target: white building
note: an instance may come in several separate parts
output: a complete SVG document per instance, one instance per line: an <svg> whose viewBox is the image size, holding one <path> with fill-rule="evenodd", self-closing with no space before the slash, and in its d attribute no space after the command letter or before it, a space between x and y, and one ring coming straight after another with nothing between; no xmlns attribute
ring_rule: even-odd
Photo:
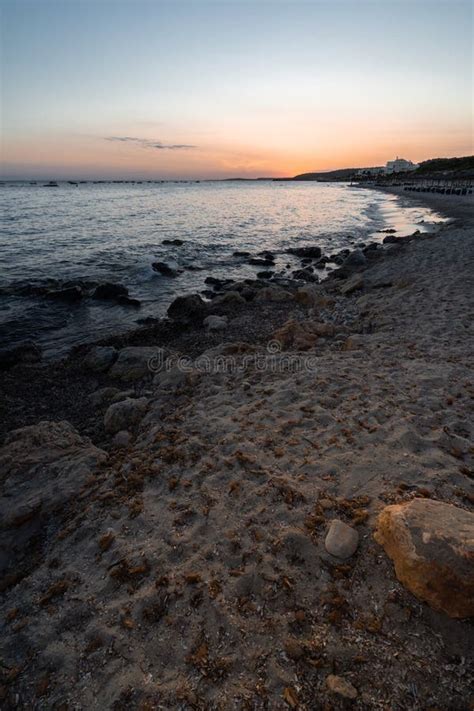
<svg viewBox="0 0 474 711"><path fill-rule="evenodd" d="M401 158L397 156L396 160L388 161L386 165L385 172L387 174L402 172L406 172L415 170L419 166L411 161Z"/></svg>

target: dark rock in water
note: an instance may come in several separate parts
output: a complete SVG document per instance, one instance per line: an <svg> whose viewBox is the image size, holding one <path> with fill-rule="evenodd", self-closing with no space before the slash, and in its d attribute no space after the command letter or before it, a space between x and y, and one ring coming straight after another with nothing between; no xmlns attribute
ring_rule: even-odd
<svg viewBox="0 0 474 711"><path fill-rule="evenodd" d="M153 262L152 265L153 270L165 276L174 277L178 275L178 270L170 266L165 262Z"/></svg>
<svg viewBox="0 0 474 711"><path fill-rule="evenodd" d="M306 247L296 247L287 249L286 252L300 257L306 257L319 259L322 254L321 248L314 246L310 246Z"/></svg>
<svg viewBox="0 0 474 711"><path fill-rule="evenodd" d="M111 300L115 300L122 296L128 296L128 289L120 284L109 283L105 283L98 286L92 294L92 298L97 299Z"/></svg>
<svg viewBox="0 0 474 711"><path fill-rule="evenodd" d="M376 232L381 233L391 234L396 233L397 230L392 228L388 228L386 229L379 230Z"/></svg>
<svg viewBox="0 0 474 711"><path fill-rule="evenodd" d="M301 264L303 265L307 265L312 263L313 259L311 258L306 257L306 258L301 259Z"/></svg>
<svg viewBox="0 0 474 711"><path fill-rule="evenodd" d="M323 258L314 264L315 268L320 270L324 270L328 261L327 259Z"/></svg>
<svg viewBox="0 0 474 711"><path fill-rule="evenodd" d="M255 257L248 260L248 263L252 265L261 266L266 267L273 266L274 263L273 260L266 259L262 258L257 258Z"/></svg>
<svg viewBox="0 0 474 711"><path fill-rule="evenodd" d="M262 257L268 261L275 261L275 257L271 251L266 250L258 253L258 255Z"/></svg>
<svg viewBox="0 0 474 711"><path fill-rule="evenodd" d="M367 252L374 251L378 249L378 244L376 243L369 243L363 250L364 254L367 254Z"/></svg>
<svg viewBox="0 0 474 711"><path fill-rule="evenodd" d="M401 242L402 238L392 235L386 235L388 236L384 237L383 242L385 244L398 244Z"/></svg>
<svg viewBox="0 0 474 711"><path fill-rule="evenodd" d="M83 295L82 289L78 285L47 292L46 297L53 299L63 301L71 303L76 302L82 299Z"/></svg>
<svg viewBox="0 0 474 711"><path fill-rule="evenodd" d="M205 289L201 291L201 294L207 298L211 299L215 298L218 293L222 293L221 292L209 290L210 289Z"/></svg>
<svg viewBox="0 0 474 711"><path fill-rule="evenodd" d="M185 265L184 268L185 270L190 271L202 271L203 267L202 267L195 265Z"/></svg>
<svg viewBox="0 0 474 711"><path fill-rule="evenodd" d="M41 347L32 341L25 341L11 348L0 349L0 370L5 370L15 365L20 364L35 363L40 361L42 357Z"/></svg>
<svg viewBox="0 0 474 711"><path fill-rule="evenodd" d="M262 271L257 273L257 278L262 279L270 279L273 277L274 273L270 271Z"/></svg>
<svg viewBox="0 0 474 711"><path fill-rule="evenodd" d="M365 266L367 261L366 257L362 251L358 249L356 249L347 256L342 265L346 267L352 266L356 267L361 266Z"/></svg>
<svg viewBox="0 0 474 711"><path fill-rule="evenodd" d="M232 256L239 257L249 257L251 254L251 252L245 251L234 251Z"/></svg>
<svg viewBox="0 0 474 711"><path fill-rule="evenodd" d="M175 239L169 240L171 239L166 239L162 241L163 246L164 245L168 245L181 246L184 244L183 240L179 239Z"/></svg>
<svg viewBox="0 0 474 711"><path fill-rule="evenodd" d="M168 308L167 312L169 317L174 320L181 321L201 321L207 314L207 305L198 294L189 294L183 296L177 297Z"/></svg>
<svg viewBox="0 0 474 711"><path fill-rule="evenodd" d="M136 308L140 308L141 307L141 303L138 299L132 298L128 296L120 296L117 298L117 302L121 305L126 306L131 306Z"/></svg>
<svg viewBox="0 0 474 711"><path fill-rule="evenodd" d="M319 281L318 277L313 274L312 272L307 269L300 269L292 272L292 276L294 279L301 280L308 282L313 282L317 283Z"/></svg>
<svg viewBox="0 0 474 711"><path fill-rule="evenodd" d="M211 276L205 278L205 283L211 285L220 287L221 286L223 282L219 279Z"/></svg>

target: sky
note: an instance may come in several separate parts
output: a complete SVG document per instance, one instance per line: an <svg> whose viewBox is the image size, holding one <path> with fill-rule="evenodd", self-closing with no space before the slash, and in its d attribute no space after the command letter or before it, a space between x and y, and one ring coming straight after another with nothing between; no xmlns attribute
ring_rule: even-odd
<svg viewBox="0 0 474 711"><path fill-rule="evenodd" d="M470 0L238 0L0 0L1 47L0 64L1 173L2 178L75 179L99 178L152 179L286 176L310 171L381 165L398 155L417 162L430 158L473 154L473 6Z"/></svg>

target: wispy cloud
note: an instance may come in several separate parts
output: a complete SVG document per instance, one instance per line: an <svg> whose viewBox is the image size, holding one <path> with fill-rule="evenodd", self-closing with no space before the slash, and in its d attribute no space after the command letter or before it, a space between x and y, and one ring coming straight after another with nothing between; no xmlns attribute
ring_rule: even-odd
<svg viewBox="0 0 474 711"><path fill-rule="evenodd" d="M105 140L115 142L130 142L145 148L160 150L188 150L197 148L197 146L188 144L166 144L160 141L127 136L112 136L108 137L105 137Z"/></svg>

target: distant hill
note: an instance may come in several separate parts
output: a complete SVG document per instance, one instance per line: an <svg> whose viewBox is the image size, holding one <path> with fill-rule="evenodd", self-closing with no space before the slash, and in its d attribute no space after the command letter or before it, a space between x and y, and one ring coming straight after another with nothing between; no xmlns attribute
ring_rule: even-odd
<svg viewBox="0 0 474 711"><path fill-rule="evenodd" d="M323 172L306 173L295 176L290 180L301 181L339 181L348 179L357 172L358 168L348 168Z"/></svg>
<svg viewBox="0 0 474 711"><path fill-rule="evenodd" d="M474 177L474 156L467 156L458 158L440 158L432 159L422 162L414 173L412 174L416 176L445 177Z"/></svg>

